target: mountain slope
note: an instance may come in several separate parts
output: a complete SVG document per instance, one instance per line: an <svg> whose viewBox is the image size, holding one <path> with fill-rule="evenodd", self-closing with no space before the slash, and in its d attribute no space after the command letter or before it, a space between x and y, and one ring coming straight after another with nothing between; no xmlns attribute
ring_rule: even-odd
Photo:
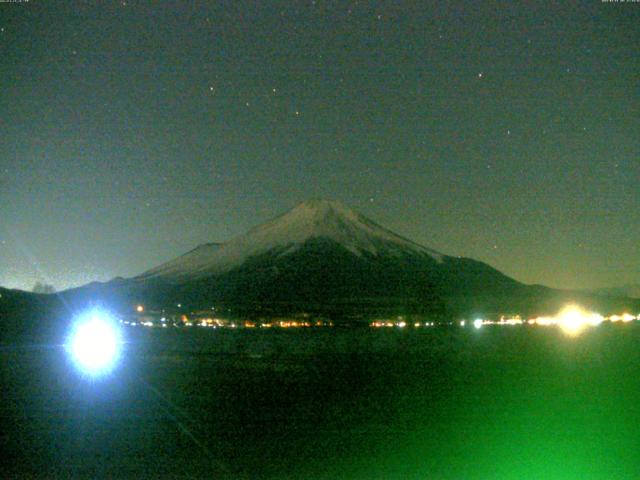
<svg viewBox="0 0 640 480"><path fill-rule="evenodd" d="M322 238L330 240L346 249L356 256L370 255L377 256L381 255L402 256L407 254L430 258L441 262L444 255L410 241L382 227L358 213L337 202L322 200L313 200L301 204L286 213L247 232L223 244L210 244L199 247L185 255L144 273L137 278L143 279L160 278L168 282L179 283L225 273L243 265L248 260L264 254L277 252L278 257L286 256L301 248L306 242L313 239Z"/></svg>
<svg viewBox="0 0 640 480"><path fill-rule="evenodd" d="M593 290L589 290L589 292L595 294L605 296L629 297L630 298L640 299L640 285L623 285L625 286L618 287L602 288Z"/></svg>
<svg viewBox="0 0 640 480"><path fill-rule="evenodd" d="M365 305L413 305L415 309L442 310L445 298L457 295L511 295L522 289L522 285L485 264L473 260L448 256L404 238L337 202L322 200L312 200L301 204L282 215L222 244L210 244L199 247L184 255L135 277L136 288L151 292L158 302L172 301L202 305L218 302L259 305L282 304L322 305L351 303L361 308Z"/></svg>
<svg viewBox="0 0 640 480"><path fill-rule="evenodd" d="M152 308L174 309L178 304L191 310L223 306L244 314L277 315L303 311L329 315L336 318L342 315L357 317L414 313L451 319L469 315L497 316L510 313L530 315L555 313L565 302L576 301L605 311L613 305L631 305L628 299L607 298L522 284L484 263L466 258L447 256L396 234L337 202L314 199L299 206L222 244L206 244L133 278L82 287L64 295L71 302L94 301L98 298L112 306L127 309L141 301Z"/></svg>
<svg viewBox="0 0 640 480"><path fill-rule="evenodd" d="M207 268L215 258L215 254L219 249L222 244L218 243L207 243L198 246L192 250L181 256L152 269L137 277L141 279L160 278L178 278L187 277L193 273Z"/></svg>

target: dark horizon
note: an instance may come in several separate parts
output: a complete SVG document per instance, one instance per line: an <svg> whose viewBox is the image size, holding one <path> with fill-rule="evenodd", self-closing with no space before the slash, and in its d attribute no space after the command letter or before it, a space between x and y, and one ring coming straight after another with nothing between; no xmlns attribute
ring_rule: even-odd
<svg viewBox="0 0 640 480"><path fill-rule="evenodd" d="M640 196L636 184L640 174L638 98L640 59L633 49L640 39L638 4L594 2L578 4L479 3L419 4L415 2L260 4L254 2L190 3L113 2L102 6L29 2L0 4L0 67L4 73L0 157L0 286L29 290L39 281L59 289L138 274L204 243L228 240L313 196L339 200L399 234L442 253L477 259L524 283L566 288L612 287L639 283Z"/></svg>

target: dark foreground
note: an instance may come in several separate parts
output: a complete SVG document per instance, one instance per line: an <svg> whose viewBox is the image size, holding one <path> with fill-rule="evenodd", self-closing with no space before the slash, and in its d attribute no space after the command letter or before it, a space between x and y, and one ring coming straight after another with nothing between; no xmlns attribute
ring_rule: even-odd
<svg viewBox="0 0 640 480"><path fill-rule="evenodd" d="M416 330L213 331L127 330L130 342L117 370L108 378L92 382L77 376L60 348L3 346L1 356L2 401L0 405L0 478L245 478L440 479L628 479L640 476L640 375L640 325L603 325L574 339L554 329L526 327L499 327Z"/></svg>

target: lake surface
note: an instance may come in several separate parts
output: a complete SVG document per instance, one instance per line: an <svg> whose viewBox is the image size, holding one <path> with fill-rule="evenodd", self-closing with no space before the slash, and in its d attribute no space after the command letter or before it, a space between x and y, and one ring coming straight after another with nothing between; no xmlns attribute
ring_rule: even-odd
<svg viewBox="0 0 640 480"><path fill-rule="evenodd" d="M227 330L125 329L128 342L118 367L107 377L92 381L78 375L59 346L4 346L1 350L1 385L0 478L204 478L477 479L624 479L640 477L640 354L640 324L620 325L603 324L571 339L555 328L523 326L510 327L405 329Z"/></svg>

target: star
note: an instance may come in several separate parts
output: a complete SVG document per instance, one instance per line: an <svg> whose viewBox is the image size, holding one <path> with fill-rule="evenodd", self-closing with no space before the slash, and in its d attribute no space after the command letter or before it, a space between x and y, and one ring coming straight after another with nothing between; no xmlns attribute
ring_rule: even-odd
<svg viewBox="0 0 640 480"><path fill-rule="evenodd" d="M483 76L483 72L479 72L481 73L478 73L478 78L482 78Z"/></svg>

